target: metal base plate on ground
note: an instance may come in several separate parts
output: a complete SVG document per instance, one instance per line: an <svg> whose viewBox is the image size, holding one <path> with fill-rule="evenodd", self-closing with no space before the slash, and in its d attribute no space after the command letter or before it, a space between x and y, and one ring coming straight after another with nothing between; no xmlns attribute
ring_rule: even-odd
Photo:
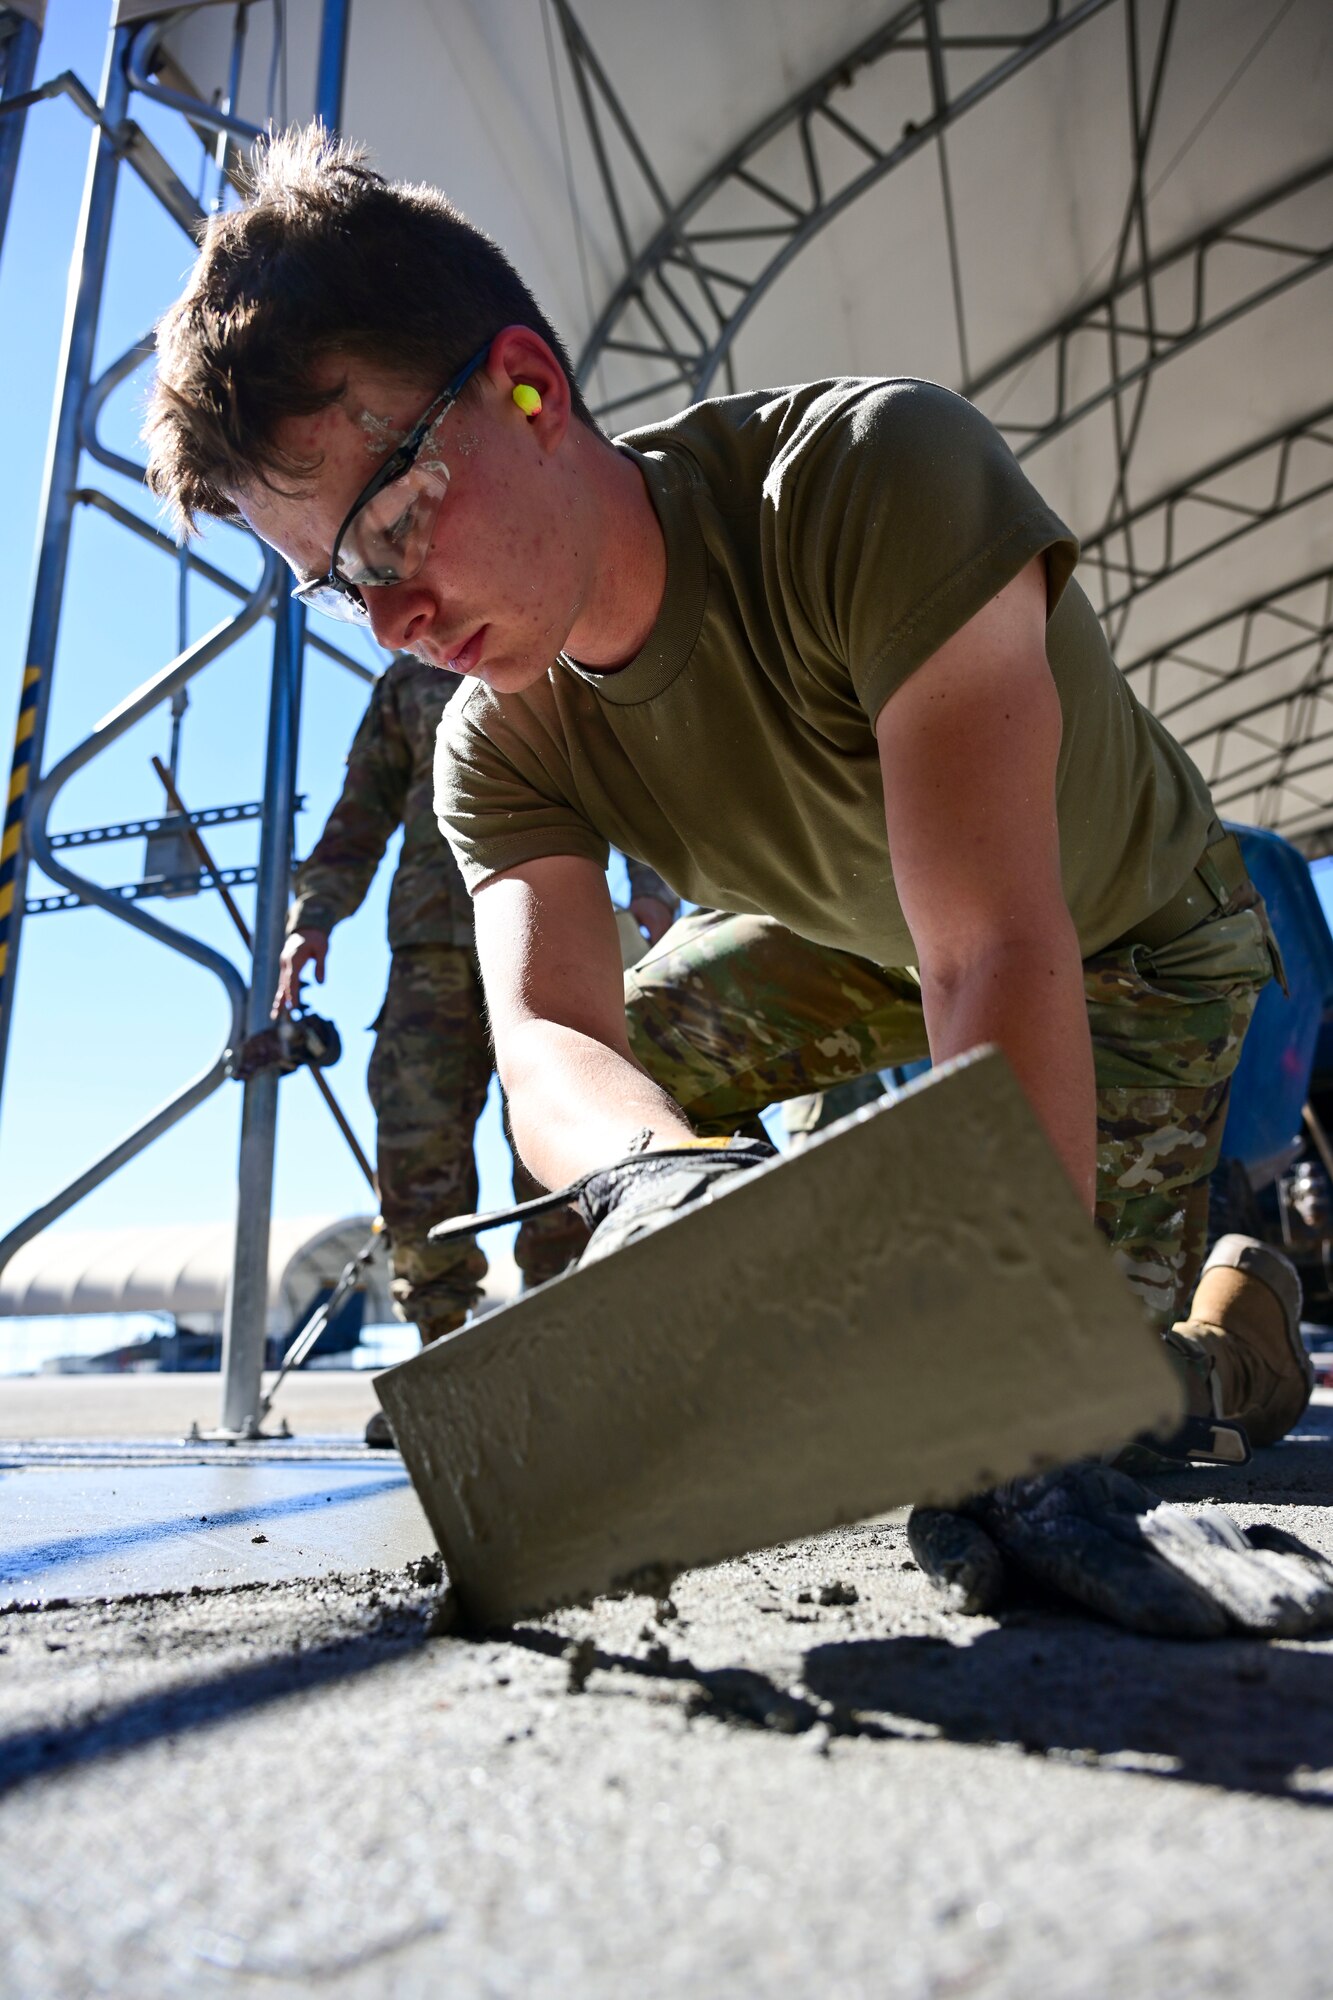
<svg viewBox="0 0 1333 2000"><path fill-rule="evenodd" d="M950 1502L1004 1478L1120 1444L1138 1430L1179 1419L1179 1393L1156 1340L1083 1211L1003 1058L987 1051L939 1069L897 1097L864 1110L614 1256L561 1277L379 1376L375 1384L468 1620L491 1624L617 1588L664 1588L674 1572L919 1501Z"/></svg>

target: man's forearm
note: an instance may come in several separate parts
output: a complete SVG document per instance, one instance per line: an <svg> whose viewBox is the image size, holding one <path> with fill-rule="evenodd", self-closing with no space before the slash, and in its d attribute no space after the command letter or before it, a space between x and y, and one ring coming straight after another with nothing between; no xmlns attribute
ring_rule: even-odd
<svg viewBox="0 0 1333 2000"><path fill-rule="evenodd" d="M623 1156L637 1134L651 1127L657 1146L687 1143L693 1130L675 1102L626 1056L578 1030L535 1018L514 1031L500 1065L515 1140L524 1163L547 1187L561 1187L591 1169Z"/></svg>
<svg viewBox="0 0 1333 2000"><path fill-rule="evenodd" d="M922 968L922 991L932 1056L937 1063L985 1042L1001 1047L1082 1201L1091 1213L1096 1199L1096 1102L1091 1043L1077 942L1072 930L1054 949L1050 943L1004 945L971 964L955 980L936 980Z"/></svg>

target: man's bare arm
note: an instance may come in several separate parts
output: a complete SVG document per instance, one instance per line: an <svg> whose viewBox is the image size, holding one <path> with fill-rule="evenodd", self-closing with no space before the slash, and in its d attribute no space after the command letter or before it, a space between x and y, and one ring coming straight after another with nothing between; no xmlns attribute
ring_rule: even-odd
<svg viewBox="0 0 1333 2000"><path fill-rule="evenodd" d="M876 719L895 884L916 945L932 1056L939 1061L988 1040L1003 1048L1080 1196L1091 1209L1095 1187L1095 1103L1093 1069L1079 946L1061 884L1054 788L1063 723L1045 652L1045 562L1038 557L893 694Z"/></svg>
<svg viewBox="0 0 1333 2000"><path fill-rule="evenodd" d="M475 932L497 1060L519 1153L534 1175L551 1187L564 1185L586 1171L622 1156L637 1133L652 1128L655 1147L685 1143L694 1135L681 1111L632 1059L627 1040L621 950L605 876L593 862L559 855L524 864L488 881L474 897Z"/></svg>

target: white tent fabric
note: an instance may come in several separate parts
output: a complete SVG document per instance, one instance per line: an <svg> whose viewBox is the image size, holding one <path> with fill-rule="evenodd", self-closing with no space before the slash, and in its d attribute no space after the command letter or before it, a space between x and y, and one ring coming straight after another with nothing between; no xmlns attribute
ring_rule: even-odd
<svg viewBox="0 0 1333 2000"><path fill-rule="evenodd" d="M43 1234L17 1251L0 1276L0 1318L149 1312L167 1314L202 1332L220 1328L232 1255L232 1223L218 1223ZM321 1289L333 1285L346 1262L362 1248L371 1231L371 1216L275 1218L271 1227L267 1305L269 1334L285 1333ZM377 1257L367 1277L366 1321L371 1324L391 1318L384 1259Z"/></svg>
<svg viewBox="0 0 1333 2000"><path fill-rule="evenodd" d="M1333 843L1333 555L1333 132L1333 16L1324 0L732 0L568 0L352 0L343 124L389 173L438 183L509 250L578 355L597 332L586 380L613 429L658 416L705 392L839 373L923 374L964 390L1002 427L1039 485L1085 540L1084 579L1131 681L1193 752L1228 817L1282 829L1315 852ZM224 84L233 8L198 6L168 31L171 54L204 96ZM312 105L320 0L287 0L286 116L304 118ZM270 58L272 8L253 8L239 112L257 123L283 111ZM583 106L593 103L614 188L608 193ZM618 129L599 77L613 89L630 135Z"/></svg>

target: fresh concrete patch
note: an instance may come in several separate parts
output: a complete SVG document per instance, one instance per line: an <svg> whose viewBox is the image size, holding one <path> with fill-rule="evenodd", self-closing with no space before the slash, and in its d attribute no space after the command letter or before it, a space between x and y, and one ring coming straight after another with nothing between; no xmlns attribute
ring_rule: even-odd
<svg viewBox="0 0 1333 2000"><path fill-rule="evenodd" d="M959 1617L927 1587L894 1517L682 1576L668 1601L609 1599L474 1639L436 1637L437 1565L0 1615L0 1990L20 1996L92 1992L259 2000L315 1992L332 2000L623 2000L790 2000L918 2000L954 1993L976 2000L1179 2000L1179 1995L1326 2000L1333 1949L1333 1641L1183 1643L1141 1638L1052 1607L1013 1607L1000 1621ZM1243 1474L1213 1469L1205 1498L1286 1527L1333 1554L1333 1394L1320 1393L1297 1441L1258 1454Z"/></svg>
<svg viewBox="0 0 1333 2000"><path fill-rule="evenodd" d="M431 1552L434 1540L404 1473L392 1455L326 1462L237 1462L218 1452L207 1463L42 1464L0 1474L0 1605L110 1598L148 1591L206 1589L327 1575L353 1568L400 1564Z"/></svg>
<svg viewBox="0 0 1333 2000"><path fill-rule="evenodd" d="M898 1098L854 1114L793 1157L768 1164L617 1255L559 1279L378 1377L376 1385L467 1618L493 1623L627 1585L665 1583L679 1570L869 1517L905 1501L950 1501L1009 1476L1102 1449L1177 1414L1179 1391L1002 1058L986 1052L940 1069Z"/></svg>

